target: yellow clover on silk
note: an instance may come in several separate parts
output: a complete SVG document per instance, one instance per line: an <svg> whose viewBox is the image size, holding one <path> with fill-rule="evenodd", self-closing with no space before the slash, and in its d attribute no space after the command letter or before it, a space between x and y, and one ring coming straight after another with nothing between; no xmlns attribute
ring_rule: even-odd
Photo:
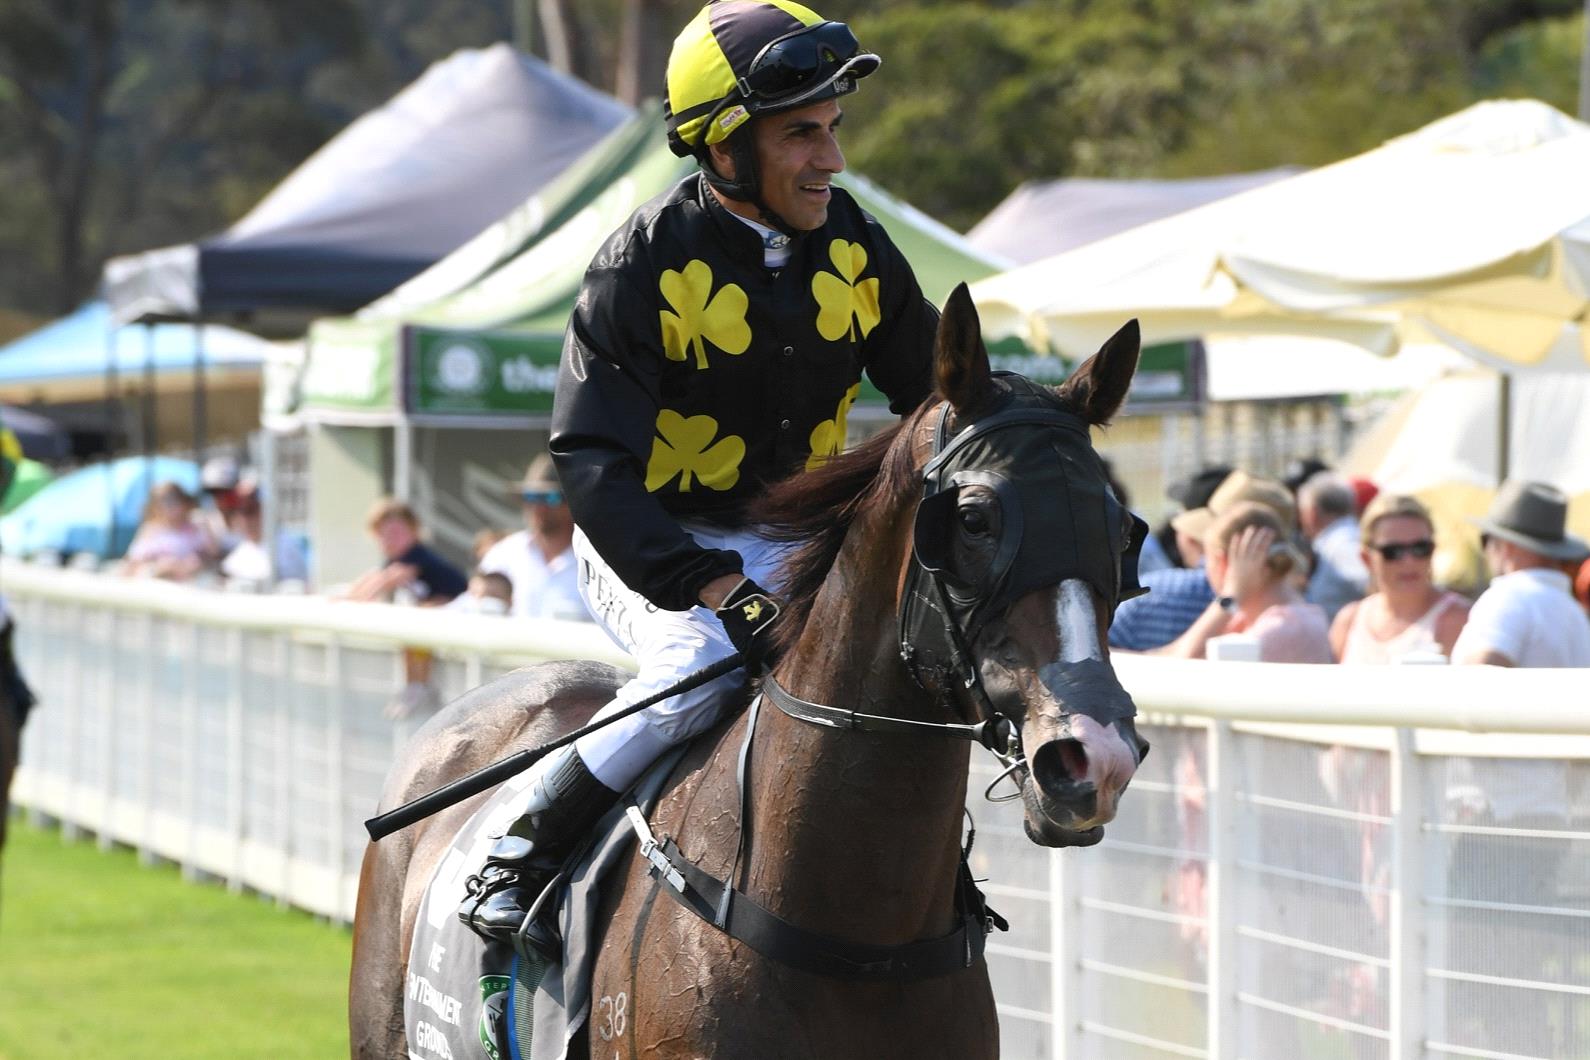
<svg viewBox="0 0 1590 1060"><path fill-rule="evenodd" d="M825 339L833 342L849 335L854 340L855 328L859 324L861 337L865 338L881 319L879 281L876 277L856 282L867 266L868 258L865 247L836 238L830 245L829 255L839 276L819 271L812 279L812 289L819 306L817 329Z"/></svg>
<svg viewBox="0 0 1590 1060"><path fill-rule="evenodd" d="M805 464L805 469L811 471L818 467L828 458L842 451L846 442L848 412L859 396L860 382L850 387L841 398L834 418L819 423L810 434L810 454Z"/></svg>
<svg viewBox="0 0 1590 1060"><path fill-rule="evenodd" d="M694 351L697 369L707 370L706 342L728 354L740 355L750 346L751 332L746 320L748 299L743 289L734 284L727 284L713 296L713 271L704 261L693 259L681 271L665 270L659 280L660 292L673 311L659 310L665 355L671 360L685 362L688 351Z"/></svg>
<svg viewBox="0 0 1590 1060"><path fill-rule="evenodd" d="M704 415L685 417L669 408L659 413L646 475L646 489L655 492L679 476L679 492L690 492L693 477L709 488L720 491L731 489L739 479L739 466L745 455L745 445L741 437L729 435L717 440L719 425L712 417Z"/></svg>

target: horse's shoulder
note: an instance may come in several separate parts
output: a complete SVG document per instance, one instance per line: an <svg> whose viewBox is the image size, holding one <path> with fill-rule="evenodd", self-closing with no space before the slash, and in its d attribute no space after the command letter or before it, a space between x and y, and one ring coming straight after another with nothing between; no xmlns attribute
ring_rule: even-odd
<svg viewBox="0 0 1590 1060"><path fill-rule="evenodd" d="M717 875L727 871L737 842L742 808L738 771L748 724L748 713L739 712L700 736L679 761L663 790L652 816L654 831L673 837L684 855L706 871ZM749 766L754 770L758 766L753 756Z"/></svg>

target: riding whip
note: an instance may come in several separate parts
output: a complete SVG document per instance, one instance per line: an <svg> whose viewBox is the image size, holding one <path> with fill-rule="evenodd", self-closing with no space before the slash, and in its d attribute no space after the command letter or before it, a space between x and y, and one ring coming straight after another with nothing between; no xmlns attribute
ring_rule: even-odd
<svg viewBox="0 0 1590 1060"><path fill-rule="evenodd" d="M743 661L741 654L735 653L698 670L670 686L604 719L594 722L547 743L515 753L387 812L366 820L365 826L372 840L376 842L390 834L490 788L527 769L546 755L608 725L670 698L692 690L740 667Z"/></svg>

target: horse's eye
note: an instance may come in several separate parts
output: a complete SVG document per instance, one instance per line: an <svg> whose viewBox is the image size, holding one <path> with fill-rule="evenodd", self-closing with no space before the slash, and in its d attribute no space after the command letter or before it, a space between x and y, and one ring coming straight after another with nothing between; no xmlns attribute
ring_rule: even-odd
<svg viewBox="0 0 1590 1060"><path fill-rule="evenodd" d="M974 507L963 507L958 510L959 519L962 527L969 535L980 536L989 533L991 526L987 513L980 508Z"/></svg>

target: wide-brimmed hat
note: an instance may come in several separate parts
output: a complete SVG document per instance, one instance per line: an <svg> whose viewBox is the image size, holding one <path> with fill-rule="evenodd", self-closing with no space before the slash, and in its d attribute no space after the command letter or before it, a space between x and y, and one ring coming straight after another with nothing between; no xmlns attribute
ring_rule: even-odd
<svg viewBox="0 0 1590 1060"><path fill-rule="evenodd" d="M1200 540L1218 516L1240 502L1251 501L1265 505L1275 511L1289 529L1296 526L1296 511L1292 495L1281 483L1253 476L1241 470L1231 472L1209 498L1207 505L1182 512L1170 520L1175 530Z"/></svg>
<svg viewBox="0 0 1590 1060"><path fill-rule="evenodd" d="M549 454L543 452L535 457L529 465L518 487L518 492L527 493L561 492L561 485L556 473L552 459Z"/></svg>
<svg viewBox="0 0 1590 1060"><path fill-rule="evenodd" d="M1590 544L1566 532L1567 498L1561 491L1545 483L1510 480L1503 483L1484 518L1471 521L1484 533L1514 543L1548 558L1567 561L1582 559L1590 555Z"/></svg>

